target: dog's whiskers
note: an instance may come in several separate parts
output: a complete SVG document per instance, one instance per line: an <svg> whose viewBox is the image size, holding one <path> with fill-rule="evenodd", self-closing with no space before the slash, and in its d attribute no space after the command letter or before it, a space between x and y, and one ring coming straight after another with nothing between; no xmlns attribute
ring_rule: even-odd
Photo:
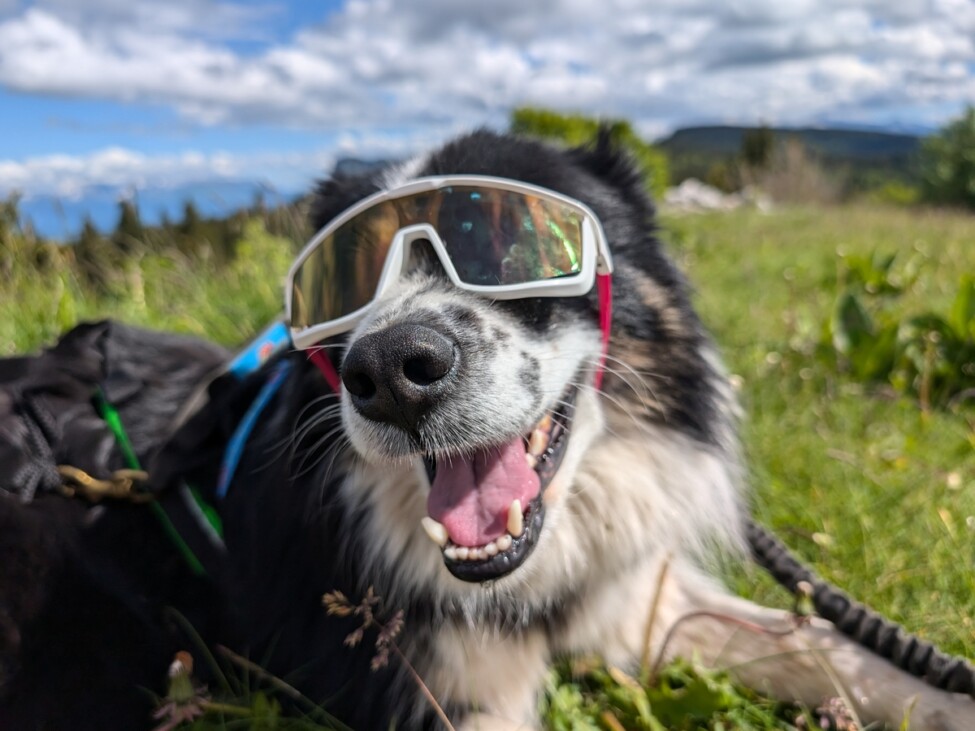
<svg viewBox="0 0 975 731"><path fill-rule="evenodd" d="M607 363L611 362L622 367L626 372L605 364L604 369L606 373L610 373L618 377L626 386L630 388L641 401L646 401L648 396L655 403L659 404L660 400L656 394L651 383L652 379L663 379L668 378L660 374L656 374L649 372L644 372L646 377L634 369L630 365L618 358L608 355ZM641 393L627 375L629 373L636 377L637 381L644 391Z"/></svg>
<svg viewBox="0 0 975 731"><path fill-rule="evenodd" d="M284 449L290 446L292 455L296 455L299 451L302 443L307 437L315 432L318 428L331 422L340 414L341 406L337 404L324 409L313 417L307 422L293 432L291 437L282 445Z"/></svg>
<svg viewBox="0 0 975 731"><path fill-rule="evenodd" d="M342 408L339 403L329 405L311 417L307 421L303 418L307 411L314 406L315 401L302 409L295 419L295 426L289 435L270 445L273 450L281 449L280 456L289 445L296 447L308 432L336 414ZM319 402L324 399L315 399Z"/></svg>
<svg viewBox="0 0 975 731"><path fill-rule="evenodd" d="M342 446L349 443L349 438L342 433L345 425L340 424L327 432L306 450L304 455L298 463L294 478L301 477L310 471L333 452L333 460L326 471L325 476L327 477L334 462L334 458L340 450ZM309 464L310 455L317 451L320 446L331 441L326 449L316 454ZM332 440L336 434L343 434L337 439Z"/></svg>

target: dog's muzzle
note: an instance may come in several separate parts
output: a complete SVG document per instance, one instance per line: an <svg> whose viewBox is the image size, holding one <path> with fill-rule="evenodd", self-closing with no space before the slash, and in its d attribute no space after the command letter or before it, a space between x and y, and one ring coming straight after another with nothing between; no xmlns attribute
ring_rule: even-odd
<svg viewBox="0 0 975 731"><path fill-rule="evenodd" d="M347 352L342 368L342 379L356 410L367 419L396 426L415 436L423 418L437 402L449 396L455 382L455 373L459 364L458 348L453 340L433 328L415 323L399 323L357 339Z"/></svg>

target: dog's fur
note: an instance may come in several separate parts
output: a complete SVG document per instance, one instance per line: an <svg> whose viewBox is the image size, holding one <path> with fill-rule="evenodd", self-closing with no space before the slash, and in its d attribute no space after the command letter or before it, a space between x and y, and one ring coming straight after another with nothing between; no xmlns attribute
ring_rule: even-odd
<svg viewBox="0 0 975 731"><path fill-rule="evenodd" d="M744 501L734 399L714 347L690 305L688 287L655 238L653 208L633 167L603 138L594 148L564 151L537 142L480 131L376 177L332 179L318 186L312 220L317 228L363 197L418 176L457 173L513 178L562 192L587 204L602 221L614 258L614 318L603 390L592 387L600 352L596 296L492 302L452 288L436 261L419 251L413 268L350 334L328 343L326 351L340 368L344 353L362 339L400 324L420 323L446 335L456 345L460 362L451 391L434 405L415 434L362 416L349 394L333 395L303 353L290 354L294 371L258 424L226 500L220 505L233 572L228 598L239 647L356 729L439 727L440 721L401 657L374 671L372 636L351 648L344 642L359 618L327 616L320 599L325 592L341 592L355 602L374 586L384 618L402 609L405 624L397 646L457 727L468 729L535 728L538 696L548 664L557 657L598 653L611 664L632 670L643 657L693 655L712 665L732 668L744 681L783 699L818 704L825 696L845 695L863 719L898 723L911 708L911 728L975 729L975 702L931 689L852 643L819 619L798 627L791 616L730 597L711 576L718 561L744 561ZM545 519L532 554L511 573L486 583L460 581L448 571L443 556L422 530L430 486L420 458L432 452L444 459L526 433L573 383L578 388L564 459L544 493ZM184 474L194 484L212 483L216 468L197 457L213 440L185 441L161 454L156 468ZM214 395L209 408L187 426L191 430L239 416L247 401L234 391ZM197 449L196 460L175 468L181 450Z"/></svg>

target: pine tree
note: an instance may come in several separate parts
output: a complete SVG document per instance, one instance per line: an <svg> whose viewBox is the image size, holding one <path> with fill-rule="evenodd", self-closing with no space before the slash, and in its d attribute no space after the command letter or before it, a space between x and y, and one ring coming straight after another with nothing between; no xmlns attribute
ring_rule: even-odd
<svg viewBox="0 0 975 731"><path fill-rule="evenodd" d="M97 292L103 293L109 289L113 273L121 263L121 252L110 245L104 236L97 229L90 216L86 216L82 229L74 245L74 259L78 274L83 284Z"/></svg>
<svg viewBox="0 0 975 731"><path fill-rule="evenodd" d="M921 151L922 192L925 199L935 203L965 206L975 210L975 107L969 106L962 116L950 122L936 134L925 140Z"/></svg>
<svg viewBox="0 0 975 731"><path fill-rule="evenodd" d="M753 170L764 170L769 166L774 151L775 141L774 133L768 126L763 124L759 128L746 130L742 138L740 155L744 165Z"/></svg>
<svg viewBox="0 0 975 731"><path fill-rule="evenodd" d="M119 220L111 237L111 241L124 256L128 257L144 249L145 231L139 216L138 210L134 202L128 198L120 202L120 211Z"/></svg>

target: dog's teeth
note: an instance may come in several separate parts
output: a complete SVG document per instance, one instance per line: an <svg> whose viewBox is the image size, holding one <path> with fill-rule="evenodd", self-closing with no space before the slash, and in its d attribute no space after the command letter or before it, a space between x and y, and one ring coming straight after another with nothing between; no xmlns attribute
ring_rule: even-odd
<svg viewBox="0 0 975 731"><path fill-rule="evenodd" d="M530 452L526 452L525 456L526 462L530 469L535 469L538 460L536 456Z"/></svg>
<svg viewBox="0 0 975 731"><path fill-rule="evenodd" d="M457 560L468 560L470 548L463 546L458 546L455 551Z"/></svg>
<svg viewBox="0 0 975 731"><path fill-rule="evenodd" d="M448 558L452 560L457 560L457 546L448 546L444 551L444 555Z"/></svg>
<svg viewBox="0 0 975 731"><path fill-rule="evenodd" d="M421 524L425 532L434 543L441 547L445 546L448 539L448 535L444 526L429 516L426 516L421 519Z"/></svg>
<svg viewBox="0 0 975 731"><path fill-rule="evenodd" d="M510 534L516 538L521 536L524 529L522 507L519 499L513 501L509 507L507 519L507 529Z"/></svg>
<svg viewBox="0 0 975 731"><path fill-rule="evenodd" d="M536 457L542 453L547 445L547 433L537 426L531 433L529 441L529 453Z"/></svg>
<svg viewBox="0 0 975 731"><path fill-rule="evenodd" d="M487 557L492 557L496 555L499 551L498 547L497 542L491 542L484 546L483 550Z"/></svg>
<svg viewBox="0 0 975 731"><path fill-rule="evenodd" d="M497 547L499 552L507 551L511 546L513 541L511 534L504 534L495 541Z"/></svg>
<svg viewBox="0 0 975 731"><path fill-rule="evenodd" d="M486 557L486 555L483 548L471 548L469 554L469 560L484 560Z"/></svg>

